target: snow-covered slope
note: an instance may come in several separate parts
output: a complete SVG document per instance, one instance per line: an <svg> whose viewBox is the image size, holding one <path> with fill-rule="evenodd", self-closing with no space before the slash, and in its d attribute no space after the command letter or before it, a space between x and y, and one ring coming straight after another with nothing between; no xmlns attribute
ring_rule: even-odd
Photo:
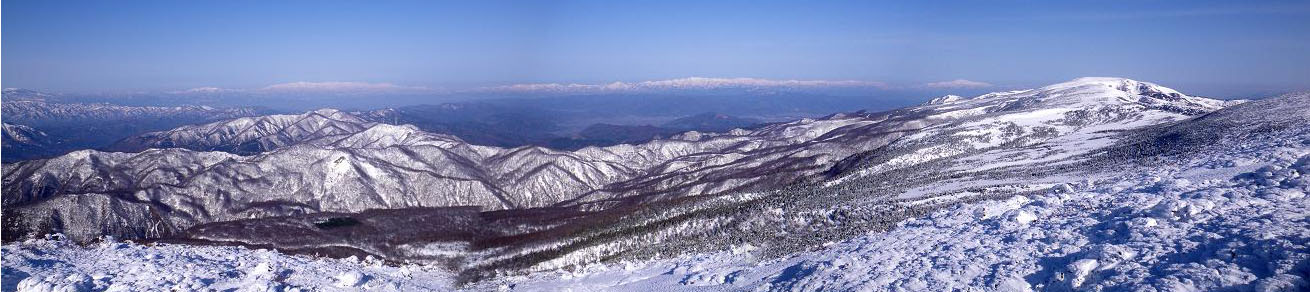
<svg viewBox="0 0 1310 292"><path fill-rule="evenodd" d="M1004 291L1096 291L1100 290L1209 291L1231 289L1254 291L1303 291L1310 288L1306 272L1310 265L1310 225L1306 224L1310 201L1305 197L1310 181L1303 173L1310 171L1310 157L1304 148L1295 151L1273 150L1244 168L1273 162L1268 178L1284 182L1271 186L1244 179L1225 180L1196 175L1204 169L1166 169L1068 185L1071 192L1052 192L955 206L897 224L890 232L871 233L782 259L752 256L750 244L735 246L733 251L688 255L665 260L595 265L572 271L558 271L483 283L484 290L506 284L525 291L595 290L665 291L678 290L861 291L936 291L965 290ZM1302 155L1300 160L1285 160L1298 153Z"/></svg>
<svg viewBox="0 0 1310 292"><path fill-rule="evenodd" d="M863 233L846 240L825 242L820 249L778 257L762 256L760 242L733 243L716 252L688 254L661 260L636 260L583 266L576 270L539 273L480 283L475 290L508 285L524 291L599 290L924 291L974 290L1006 291L1306 291L1310 283L1310 196L1310 110L1306 109L1310 94L1300 93L1252 102L1189 120L1130 131L1123 141L1062 163L1073 171L1048 168L1061 163L1033 163L1010 175L995 171L958 173L960 177L932 180L934 187L966 190L891 202L898 205L941 204L940 198L964 199L960 194L1019 183L1038 184L1053 182L1039 191L955 204L899 222L885 231ZM970 181L994 187L972 187L964 184Z"/></svg>
<svg viewBox="0 0 1310 292"><path fill-rule="evenodd" d="M60 231L82 241L106 232L128 238L168 234L205 222L318 212L358 212L366 209L473 205L495 210L559 205L606 208L619 202L650 201L689 196L767 189L839 175L843 180L880 173L933 160L998 149L1026 151L987 160L992 163L1074 155L1096 147L1052 150L1061 153L1036 152L1028 146L1063 138L1081 142L1106 132L1168 122L1219 108L1223 102L1186 96L1164 87L1125 79L1086 78L1033 90L983 95L969 100L879 113L840 114L724 133L686 133L678 137L643 144L585 148L571 153L530 146L510 149L470 145L454 137L423 132L412 127L365 123L344 112L325 110L302 115L236 119L153 134L147 144L186 142L202 149L252 146L272 152L244 157L225 153L167 149L131 153L79 152L51 159L4 166L4 211L22 218L5 227L20 233ZM48 218L79 218L52 225Z"/></svg>
<svg viewBox="0 0 1310 292"><path fill-rule="evenodd" d="M357 133L376 124L359 118L353 115L332 109L322 109L298 115L274 115L233 119L198 125L185 126L166 131L147 133L125 139L110 147L112 151L137 152L152 148L182 148L200 151L220 151L246 155L259 153L324 137Z"/></svg>
<svg viewBox="0 0 1310 292"><path fill-rule="evenodd" d="M48 143L49 138L45 133L27 126L5 123L3 123L3 137L6 148L13 147L20 147L39 146Z"/></svg>
<svg viewBox="0 0 1310 292"><path fill-rule="evenodd" d="M3 139L0 144L3 148L3 156L0 160L7 162L18 160L22 160L54 154L49 151L58 141L55 141L45 133L33 128L23 125L3 123Z"/></svg>

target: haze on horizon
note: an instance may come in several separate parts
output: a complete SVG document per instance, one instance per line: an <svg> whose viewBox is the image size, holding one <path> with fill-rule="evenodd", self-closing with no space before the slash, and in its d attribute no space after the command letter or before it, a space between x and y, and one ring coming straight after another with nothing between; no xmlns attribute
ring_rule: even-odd
<svg viewBox="0 0 1310 292"><path fill-rule="evenodd" d="M1118 76L1159 83L1193 94L1221 97L1249 97L1310 88L1310 20L1310 3L1294 1L1229 2L1207 1L936 2L932 3L844 2L686 2L614 3L606 1L522 2L492 1L466 2L224 1L194 2L4 1L3 86L58 91L171 91L201 88L266 89L281 86L324 84L453 90L538 83L606 84L618 81L632 83L697 76L775 80L848 81L897 87L1024 88L1088 76Z"/></svg>

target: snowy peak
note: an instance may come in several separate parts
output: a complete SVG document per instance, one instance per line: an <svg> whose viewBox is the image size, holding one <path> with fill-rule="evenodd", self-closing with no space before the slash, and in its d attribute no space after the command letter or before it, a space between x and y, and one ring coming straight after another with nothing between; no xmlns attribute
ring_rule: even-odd
<svg viewBox="0 0 1310 292"><path fill-rule="evenodd" d="M27 126L5 123L3 123L3 134L7 142L11 141L19 143L32 143L38 139L42 139L47 135L40 131Z"/></svg>
<svg viewBox="0 0 1310 292"><path fill-rule="evenodd" d="M946 95L941 97L935 98L926 103L926 105L935 105L949 103L959 101L964 99L963 97L956 95Z"/></svg>
<svg viewBox="0 0 1310 292"><path fill-rule="evenodd" d="M991 93L982 95L969 100L973 107L982 107L989 103L1005 103L994 109L1006 111L1032 111L1046 109L1058 109L1094 110L1109 108L1126 111L1139 111L1152 110L1187 116L1192 116L1220 109L1232 103L1208 98L1189 96L1170 88L1151 83L1122 78L1106 77L1084 77L1035 89Z"/></svg>
<svg viewBox="0 0 1310 292"><path fill-rule="evenodd" d="M1225 106L1225 102L1208 98L1188 96L1173 89L1152 83L1139 81L1123 78L1099 77L1084 77L1067 82L1047 86L1037 90L1038 94L1050 97L1061 97L1073 99L1080 103L1096 102L1101 103L1116 103L1133 105L1148 109L1158 110L1191 116L1220 109Z"/></svg>
<svg viewBox="0 0 1310 292"><path fill-rule="evenodd" d="M1173 89L1152 83L1133 80L1125 78L1109 77L1083 77L1067 82L1044 87L1044 89L1053 88L1071 87L1092 86L1104 86L1135 95L1155 96L1179 98L1187 96Z"/></svg>
<svg viewBox="0 0 1310 292"><path fill-rule="evenodd" d="M309 143L333 148L347 148L356 149L381 148L397 146L434 146L445 149L467 144L462 140L454 136L425 132L412 125L396 125L377 123L361 131L345 135L327 136Z"/></svg>
<svg viewBox="0 0 1310 292"><path fill-rule="evenodd" d="M1034 90L1033 93L1041 98L1069 99L1079 101L1095 102L1100 101L1116 101L1134 103L1158 103L1185 102L1188 96L1170 88L1147 82L1143 82L1124 78L1102 77L1083 77L1071 81L1050 85Z"/></svg>
<svg viewBox="0 0 1310 292"><path fill-rule="evenodd" d="M50 136L39 130L23 125L3 123L3 136L0 140L0 148L3 148L2 155L0 159L6 163L25 159L57 154L52 152L51 145L57 143Z"/></svg>

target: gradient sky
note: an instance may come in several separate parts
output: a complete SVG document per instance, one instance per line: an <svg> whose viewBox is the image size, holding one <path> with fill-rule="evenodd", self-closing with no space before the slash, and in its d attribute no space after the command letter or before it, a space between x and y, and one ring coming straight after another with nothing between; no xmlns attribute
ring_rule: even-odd
<svg viewBox="0 0 1310 292"><path fill-rule="evenodd" d="M170 90L207 86L249 88L296 81L338 81L381 82L439 88L457 88L514 83L638 81L692 76L788 79L843 79L912 84L958 79L976 80L1003 86L1041 85L1084 76L1119 76L1160 83L1189 92L1223 97L1310 88L1310 3L1303 1L983 1L829 2L571 1L462 1L31 1L3 0L3 86L65 91Z"/></svg>

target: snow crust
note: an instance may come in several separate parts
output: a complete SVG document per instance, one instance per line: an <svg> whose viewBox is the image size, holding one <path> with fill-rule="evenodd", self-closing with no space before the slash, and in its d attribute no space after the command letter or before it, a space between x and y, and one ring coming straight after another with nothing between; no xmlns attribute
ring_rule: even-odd
<svg viewBox="0 0 1310 292"><path fill-rule="evenodd" d="M108 241L84 247L78 246L58 235L3 246L4 260L2 291L345 291L358 290L381 291L437 291L453 289L453 275L439 267L418 265L388 266L374 259L332 259L288 255L269 250L221 246L145 245Z"/></svg>

